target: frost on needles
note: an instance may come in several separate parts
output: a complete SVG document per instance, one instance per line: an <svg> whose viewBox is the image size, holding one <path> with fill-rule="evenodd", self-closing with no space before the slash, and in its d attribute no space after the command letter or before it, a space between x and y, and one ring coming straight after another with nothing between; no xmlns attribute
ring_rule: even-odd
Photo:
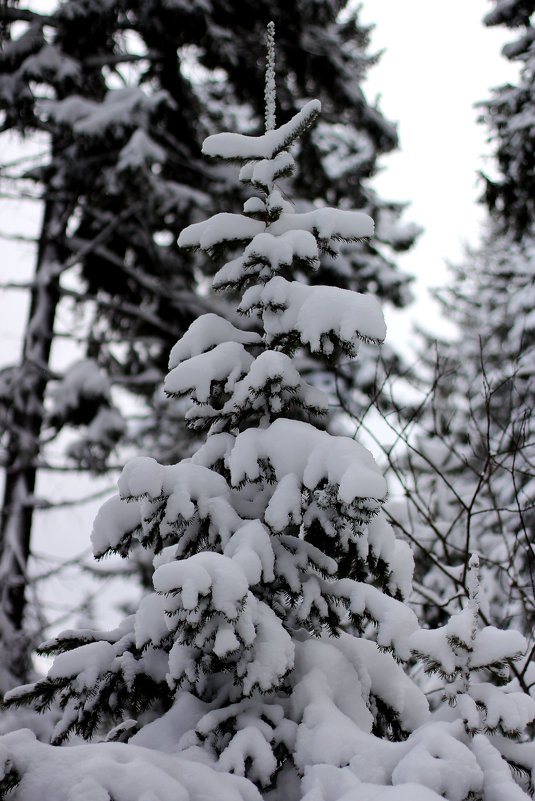
<svg viewBox="0 0 535 801"><path fill-rule="evenodd" d="M433 747L425 740L429 709L424 695L404 670L418 622L405 601L410 590L413 564L409 547L395 537L383 514L386 484L369 451L351 438L331 435L326 429L328 398L299 374L297 354L329 364L357 356L360 342L380 343L386 334L382 314L375 299L344 290L313 285L311 278L323 253L336 254L339 244L370 236L374 225L366 213L320 208L306 214L296 213L276 182L294 169L289 147L318 116L320 104L312 100L291 121L256 138L225 133L208 138L203 151L212 158L242 162L240 177L254 192L240 215L222 213L184 229L178 243L220 261L213 286L238 297L239 325L209 313L196 321L172 350L165 390L171 396L191 398L186 423L206 437L193 457L166 467L149 457L136 457L123 468L117 495L103 505L95 521L91 542L98 558L114 552L126 558L139 546L153 555L153 590L114 631L66 631L40 649L56 656L47 678L8 693L7 703L46 708L55 698L62 710L52 740L60 745L72 735L108 741L62 749L38 744L27 731L0 738L1 789L6 797L28 801L44 797L67 801L83 798L134 801L193 799L304 801L435 801L442 797L462 801L456 772L461 753L482 788L478 753L466 748L467 733L433 728Z"/></svg>

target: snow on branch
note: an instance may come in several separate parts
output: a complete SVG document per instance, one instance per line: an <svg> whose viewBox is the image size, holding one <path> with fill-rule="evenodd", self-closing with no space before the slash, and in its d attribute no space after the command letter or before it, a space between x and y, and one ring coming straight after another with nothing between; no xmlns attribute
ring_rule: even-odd
<svg viewBox="0 0 535 801"><path fill-rule="evenodd" d="M168 374L164 383L164 389L167 394L179 397L189 394L199 403L207 403L212 389L213 382L223 382L225 391L229 393L233 389L237 381L241 379L253 362L253 358L240 343L230 341L219 344L210 351L191 358L181 363Z"/></svg>
<svg viewBox="0 0 535 801"><path fill-rule="evenodd" d="M173 108L174 103L167 91L161 90L149 95L137 86L109 90L101 103L73 94L62 100L43 100L40 104L40 111L46 116L61 124L72 127L76 133L91 136L102 136L108 128L118 128L122 126L131 126L133 121L142 127L147 124L148 115L163 104Z"/></svg>
<svg viewBox="0 0 535 801"><path fill-rule="evenodd" d="M282 213L279 219L271 225L271 230L274 235L281 234L291 230L302 230L309 231L316 235L321 245L332 240L350 242L373 236L374 230L374 224L372 218L364 212L343 210L325 207L302 213Z"/></svg>
<svg viewBox="0 0 535 801"><path fill-rule="evenodd" d="M383 499L386 493L386 483L370 452L354 440L341 436L333 436L307 423L294 420L278 419L266 429L248 429L237 436L228 460L232 483L237 486L244 481L255 481L261 476L261 462L268 460L278 482L292 472L304 486L312 490L324 481L338 487L338 499L348 505L358 499Z"/></svg>
<svg viewBox="0 0 535 801"><path fill-rule="evenodd" d="M269 342L278 346L288 344L295 340L309 347L311 351L329 357L339 348L353 356L358 350L359 341L381 343L386 335L386 327L380 306L373 297L335 287L310 286L294 281L290 282L279 276L275 276L264 287L254 286L245 292L239 308L242 313L248 313L259 308L262 312L264 326Z"/></svg>
<svg viewBox="0 0 535 801"><path fill-rule="evenodd" d="M245 345L258 344L261 340L261 336L257 333L250 331L244 331L235 327L231 322L213 313L209 313L197 318L190 326L187 331L175 345L172 349L169 358L169 369L171 370L184 361L207 351L218 345L231 341Z"/></svg>
<svg viewBox="0 0 535 801"><path fill-rule="evenodd" d="M259 161L250 161L243 165L240 171L239 176L240 181L244 183L249 183L256 188L267 192L272 183L279 178L292 175L295 169L295 162L291 154L287 151L283 150L274 157L269 159L262 159Z"/></svg>
<svg viewBox="0 0 535 801"><path fill-rule="evenodd" d="M246 242L265 229L264 223L239 214L221 212L202 222L195 223L183 229L178 239L179 247L191 249L199 248L206 251L218 245L229 242Z"/></svg>
<svg viewBox="0 0 535 801"><path fill-rule="evenodd" d="M260 801L261 796L252 783L241 777L215 770L213 766L175 754L165 754L151 748L122 743L107 743L77 744L70 748L58 748L38 741L27 728L3 736L0 754L0 770L4 778L10 770L15 783L23 777L22 796L15 790L15 797L31 801L41 801L45 798L72 801L87 799L99 800L112 798L116 801L178 801L189 799L216 798L220 801Z"/></svg>
<svg viewBox="0 0 535 801"><path fill-rule="evenodd" d="M312 100L307 103L292 119L275 130L269 130L261 136L251 136L228 132L213 135L204 140L202 150L203 154L208 157L242 162L254 159L271 159L281 151L289 147L291 143L301 136L317 117L321 109L321 104L319 100Z"/></svg>

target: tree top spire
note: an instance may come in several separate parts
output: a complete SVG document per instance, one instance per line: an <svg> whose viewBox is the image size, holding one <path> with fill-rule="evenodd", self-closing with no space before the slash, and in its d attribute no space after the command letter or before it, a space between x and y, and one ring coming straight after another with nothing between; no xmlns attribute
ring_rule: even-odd
<svg viewBox="0 0 535 801"><path fill-rule="evenodd" d="M266 48L267 52L266 57L265 92L264 91L265 103L265 128L266 132L275 129L276 125L276 96L275 73L275 25L273 21L270 21L267 26L266 39Z"/></svg>

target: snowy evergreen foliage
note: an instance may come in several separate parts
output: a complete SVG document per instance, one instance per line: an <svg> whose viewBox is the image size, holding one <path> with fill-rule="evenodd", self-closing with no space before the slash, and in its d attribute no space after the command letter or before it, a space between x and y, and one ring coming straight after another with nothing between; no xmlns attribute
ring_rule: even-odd
<svg viewBox="0 0 535 801"><path fill-rule="evenodd" d="M410 644L434 676L426 687L434 709L432 726L447 727L468 745L486 775L482 781L464 764L463 772L468 784L458 786L458 798L525 798L525 792L532 793L533 745L534 628L534 454L533 445L534 290L532 128L533 29L530 22L535 4L512 1L496 3L496 10L486 17L489 24L505 23L524 34L504 51L521 62L520 86L496 90L485 118L495 145L499 176L487 185L485 198L492 220L479 250L468 252L464 263L454 269L453 285L437 293L448 319L458 324L460 334L452 343L434 342L427 336L421 354L427 372L420 386L425 396L423 415L414 415L414 438L404 422L401 435L408 447L401 460L393 455L395 470L407 497L406 509L400 514L400 504L388 508L414 548L416 557L414 607L427 625L440 629L415 633ZM495 664L480 661L481 646L492 642L497 650ZM477 599L474 592L474 566L469 553L476 548L481 552ZM450 715L438 699L437 688L455 706ZM511 775L519 778L522 789L512 784ZM508 659L511 682L502 660ZM463 638L458 638L460 624L465 626ZM426 733L432 742L432 727Z"/></svg>
<svg viewBox="0 0 535 801"><path fill-rule="evenodd" d="M407 500L406 508L391 508L400 530L415 547L415 599L421 619L431 626L442 624L458 610L459 600L468 598L467 572L470 549L477 548L481 556L481 593L480 616L485 624L515 629L527 636L527 658L512 670L523 691L529 692L535 675L533 657L535 609L533 542L534 522L533 381L534 343L533 339L534 251L528 235L521 244L497 235L484 242L478 251L470 253L466 264L454 269L454 288L439 293L450 320L458 323L461 339L435 346L427 339L429 395L423 414L415 421L416 436L408 438L406 453L397 460L396 471L402 478Z"/></svg>
<svg viewBox="0 0 535 801"><path fill-rule="evenodd" d="M447 682L444 692L444 700L457 709L463 720L468 734L484 731L488 734L498 732L506 737L517 737L535 716L535 701L524 694L508 693L504 694L503 689L488 682L474 684L472 676L489 671L502 682L508 678L507 662L517 661L526 650L525 640L518 632L501 630L488 626L480 631L479 624L479 555L471 554L467 578L468 592L468 603L462 611L452 616L445 626L432 630L420 630L411 637L412 650L425 662L426 672L438 674L446 678ZM510 710L505 709L509 701Z"/></svg>
<svg viewBox="0 0 535 801"><path fill-rule="evenodd" d="M399 659L408 658L407 636L416 628L416 619L401 601L410 584L411 558L406 546L397 542L379 512L387 488L370 454L352 439L332 436L311 423L327 413L327 396L301 378L291 358L299 348L325 361L356 355L360 341L379 342L385 337L384 320L375 300L346 290L298 283L299 275L318 268L320 252L336 253L339 241L357 241L372 234L373 222L365 213L325 208L299 214L281 195L275 180L294 168L288 148L316 118L321 104L312 100L288 123L259 137L223 133L206 139L204 151L211 156L245 163L240 176L259 192L243 215L223 213L183 230L178 245L214 254L244 245L243 254L223 264L214 283L241 289L240 311L260 318L264 336L209 313L196 320L173 349L165 389L170 396L188 395L194 403L186 416L191 426L208 430L207 440L191 459L166 467L145 456L128 463L119 481L119 495L105 504L96 520L92 538L97 557L113 551L127 556L135 540L155 552L154 593L114 632L67 632L41 650L60 653L46 680L11 693L10 700L36 699L39 707L59 693L64 713L53 737L59 744L73 731L90 738L106 710L113 717L149 710L188 709L199 718L181 735L188 747L202 747L228 769L248 776L262 786L274 784L278 773L304 768L308 756L292 757L298 728L313 696L315 664L326 678L330 659L341 678L347 668L357 688L367 681L351 717L368 731L398 738L415 725L426 706L391 655L344 632L363 633L371 620L377 626L376 643ZM359 661L372 659L376 670L360 675ZM389 685L406 689L391 695Z"/></svg>
<svg viewBox="0 0 535 801"><path fill-rule="evenodd" d="M509 762L514 772L523 776L526 789L532 791L531 778L533 745L526 736L526 728L535 718L535 701L520 689L517 682L509 682L509 665L526 652L526 641L518 632L499 630L491 626L480 628L479 569L479 555L473 554L470 559L467 578L468 602L462 611L450 617L446 625L434 630L420 630L411 636L411 646L415 655L422 659L427 673L436 675L444 681L443 698L452 708L451 716L440 709L437 722L429 726L430 732L434 728L459 732L461 722L465 735L464 739L484 775L478 779L477 774L467 771L465 793L462 797L490 798L524 799L528 797L519 787L505 762ZM518 738L524 734L524 744L518 742Z"/></svg>

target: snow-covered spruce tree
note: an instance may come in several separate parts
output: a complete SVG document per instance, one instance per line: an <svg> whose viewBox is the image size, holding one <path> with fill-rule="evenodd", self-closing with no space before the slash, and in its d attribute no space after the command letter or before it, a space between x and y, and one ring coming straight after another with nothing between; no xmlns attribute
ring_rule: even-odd
<svg viewBox="0 0 535 801"><path fill-rule="evenodd" d="M203 152L212 157L243 163L241 179L256 190L241 214L221 213L183 230L178 243L214 256L234 252L216 274L215 284L241 292L240 312L258 316L264 336L211 314L200 317L173 348L165 389L172 396L190 395L189 425L207 431L206 441L193 457L169 467L143 456L127 463L119 482L119 495L107 502L97 517L92 538L97 557L113 551L127 556L135 540L154 553L154 590L114 632L68 631L43 647L43 653L59 653L46 679L9 693L8 704L32 703L42 709L56 696L64 712L53 737L60 744L73 732L88 738L114 721L113 740L137 732L126 745L111 744L107 754L136 754L135 746L176 750L219 771L241 775L278 798L318 797L331 769L338 776L335 797L342 796L346 782L366 787L348 766L355 754L383 739L401 740L425 718L428 704L398 663L408 657L408 635L416 629L416 618L402 601L410 586L411 558L407 545L397 542L380 512L386 485L369 452L352 439L328 435L321 426L326 396L300 378L291 357L305 349L312 358L329 361L355 356L361 341L380 342L386 329L376 300L338 288L310 286L296 279L317 268L320 252L335 254L340 241L356 241L373 233L373 222L365 213L325 208L297 214L277 188L276 179L294 169L289 147L316 118L321 104L312 100L288 123L257 137L223 133L206 139ZM20 798L31 799L24 789L34 747L18 734L1 740L9 766L3 790L20 780ZM117 801L141 797L141 788L111 789L107 771L92 776ZM47 792L63 786L58 775L48 778ZM154 785L154 798L168 798ZM77 747L59 752L76 756Z"/></svg>
<svg viewBox="0 0 535 801"><path fill-rule="evenodd" d="M177 248L174 232L221 207L237 211L243 201L227 171L201 162L199 151L205 135L237 123L242 132L256 132L261 120L262 68L257 56L262 46L264 26L272 14L280 20L278 91L285 120L293 116L303 96L319 95L325 108L321 123L305 135L294 155L301 168L291 194L298 210L306 211L323 199L342 208L362 207L376 219L376 239L348 244L345 254L336 260L323 253L313 280L364 291L373 286L379 297L400 307L409 301L408 280L395 267L395 251L410 247L416 227L399 225L402 205L380 199L367 183L377 168L377 157L397 146L396 128L365 98L360 82L376 59L369 54L369 32L355 11L340 18L345 0L302 0L289 6L286 0L261 0L234 5L222 0L175 3L163 1L66 0L41 12L22 2L0 4L0 118L2 135L39 136L46 154L35 163L17 161L3 172L3 180L13 179L10 189L47 203L40 232L23 358L0 376L0 435L7 478L0 532L2 583L11 581L13 600L1 607L15 636L20 634L27 598L27 562L35 507L43 504L44 485L35 478L75 463L78 469L103 470L112 445L128 436L106 390L99 408L94 393L86 391L99 366L114 384L148 400L162 383L169 347L199 314L222 307L198 288L207 284L206 260L194 266L193 257ZM192 449L169 405L162 400L153 404L145 425L128 430L137 442L143 437L154 454L166 462L175 461ZM85 372L78 363L64 380L58 365L49 361L57 336L57 308L67 333L83 337ZM83 431L64 461L45 449L60 428ZM376 375L366 358L358 375L344 377L366 391ZM11 666L19 681L27 679L24 647ZM57 403L68 386L71 403ZM13 635L6 650L14 654Z"/></svg>

